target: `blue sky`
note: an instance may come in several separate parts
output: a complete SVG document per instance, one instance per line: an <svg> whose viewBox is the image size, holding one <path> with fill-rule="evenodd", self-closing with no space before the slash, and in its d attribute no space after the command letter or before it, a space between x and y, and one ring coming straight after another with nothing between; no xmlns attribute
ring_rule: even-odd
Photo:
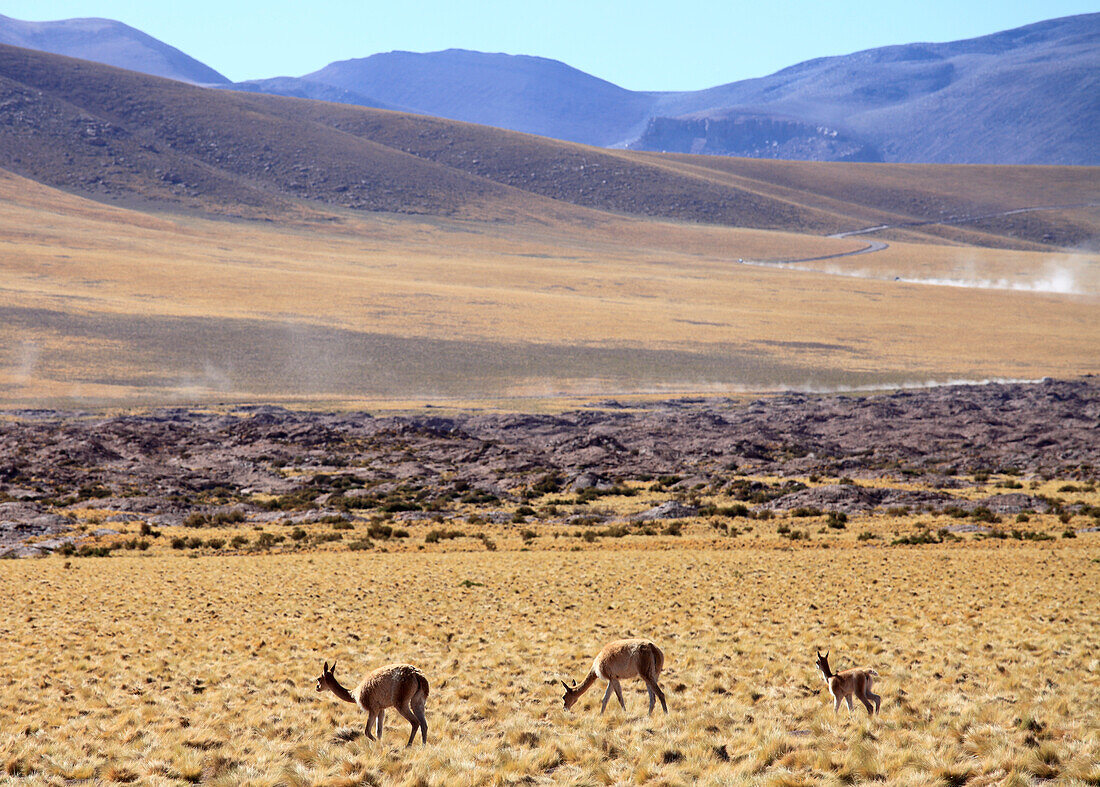
<svg viewBox="0 0 1100 787"><path fill-rule="evenodd" d="M0 0L0 13L20 19L40 20L95 16L117 19L171 44L235 80L307 73L333 61L393 50L430 51L452 47L551 57L630 89L689 90L764 75L803 60L911 41L945 41L978 36L1054 17L1098 11L1095 5L1075 0L913 0L909 2L850 0L693 0L654 2L647 0L530 0L523 2L432 0L373 2L349 0L313 0L307 3L275 0Z"/></svg>

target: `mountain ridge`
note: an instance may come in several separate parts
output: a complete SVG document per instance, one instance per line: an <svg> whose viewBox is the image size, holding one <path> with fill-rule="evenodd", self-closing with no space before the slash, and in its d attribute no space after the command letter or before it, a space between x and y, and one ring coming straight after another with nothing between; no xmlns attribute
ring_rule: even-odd
<svg viewBox="0 0 1100 787"><path fill-rule="evenodd" d="M212 68L164 42L119 21L93 17L39 22L20 20L0 15L0 43L79 58L149 74L196 84L229 84L230 80Z"/></svg>
<svg viewBox="0 0 1100 787"><path fill-rule="evenodd" d="M904 224L949 214L990 214L1032 205L1095 202L1095 171L1085 168L974 167L963 170L937 165L817 164L609 150L457 121L358 106L226 90L214 90L75 59L0 44L0 167L44 184L105 201L142 202L168 209L281 220L345 210L399 213L514 222L568 216L570 221L597 223L614 214L739 227L830 234L881 224ZM994 232L962 226L919 231L978 245L1035 248L1079 245L1094 234L1090 219L1070 213L1043 215L1025 214L998 224Z"/></svg>
<svg viewBox="0 0 1100 787"><path fill-rule="evenodd" d="M422 53L399 50L333 62L303 77L286 76L232 83L213 70L141 32L109 20L69 20L34 24L0 16L0 42L54 51L157 75L232 89L411 112L612 148L805 160L1092 165L1100 163L1096 129L1100 123L1100 13L1057 18L958 41L904 43L795 63L772 74L694 91L632 91L551 58L456 49ZM111 30L121 49L88 43L90 26ZM53 50L32 35L34 30L53 30ZM146 60L127 54L127 47L141 49ZM166 51L183 65L165 66Z"/></svg>

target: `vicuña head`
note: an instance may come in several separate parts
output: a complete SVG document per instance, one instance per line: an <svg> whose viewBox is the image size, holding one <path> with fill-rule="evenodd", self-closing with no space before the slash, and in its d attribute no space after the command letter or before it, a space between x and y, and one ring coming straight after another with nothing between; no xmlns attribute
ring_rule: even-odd
<svg viewBox="0 0 1100 787"><path fill-rule="evenodd" d="M846 703L851 714L853 707L852 697L855 696L863 704L870 716L879 711L881 700L879 695L872 693L873 678L879 675L874 669L848 669L836 674L832 672L828 662L829 652L823 655L817 650L817 664L834 700L834 712L838 711L842 698Z"/></svg>
<svg viewBox="0 0 1100 787"><path fill-rule="evenodd" d="M327 665L327 660L324 664L322 674L317 679L316 691L320 692L326 690L336 692L333 687L339 685L335 678L334 674L336 667L336 662L334 662L331 668Z"/></svg>
<svg viewBox="0 0 1100 787"><path fill-rule="evenodd" d="M321 676L317 678L316 691L330 691L339 699L356 704L369 715L365 731L368 739L375 740L371 727L376 727L377 739L381 741L385 708L393 707L413 726L407 744L411 745L419 728L423 743L426 743L427 727L425 716L425 703L429 693L429 685L426 678L420 670L408 664L393 664L374 670L351 692L335 678L336 661L330 669L326 660Z"/></svg>
<svg viewBox="0 0 1100 787"><path fill-rule="evenodd" d="M649 695L649 711L651 715L658 698L663 709L667 713L666 697L658 684L658 678L664 664L664 655L654 643L639 639L625 639L612 642L605 646L594 660L592 668L580 686L574 681L571 686L562 681L565 692L563 699L565 709L569 710L599 677L608 683L601 707L602 714L613 691L625 711L625 705L619 680L639 677L645 682Z"/></svg>

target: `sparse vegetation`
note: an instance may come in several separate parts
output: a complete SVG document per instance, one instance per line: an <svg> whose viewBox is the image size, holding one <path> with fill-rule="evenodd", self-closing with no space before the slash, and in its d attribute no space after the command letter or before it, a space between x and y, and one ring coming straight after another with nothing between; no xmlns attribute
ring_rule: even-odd
<svg viewBox="0 0 1100 787"><path fill-rule="evenodd" d="M685 783L822 783L885 779L917 783L1054 779L1087 784L1096 776L1100 737L1080 716L1097 705L1097 688L1086 679L1100 567L1089 539L1060 550L1011 538L1007 542L928 546L914 551L834 549L700 551L663 548L569 552L460 551L445 555L371 553L372 572L385 581L363 581L360 551L371 543L352 541L341 551L185 558L170 548L153 557L100 560L88 571L80 558L7 562L0 576L0 592L34 605L0 609L8 651L0 676L13 689L0 698L0 713L19 722L0 731L5 776L56 782L75 778L174 783L214 778L232 784L291 772L312 783L405 781L560 781L566 769L582 781L602 773L612 784L660 779ZM362 739L362 717L318 699L309 680L272 679L272 673L314 674L326 658L353 674L397 660L419 663L432 681L429 746L404 750L402 735L389 723L381 748ZM605 639L609 603L620 630L648 635L665 648L669 716L646 720L643 688L625 684L627 709L598 714L599 696L586 696L573 714L564 714L554 677L583 670ZM810 660L768 660L776 652L807 653L826 646L880 670L881 719L835 714ZM351 637L333 635L332 619L346 613L349 596L372 612ZM427 570L439 592L424 600L393 590L420 582ZM821 575L848 577L843 594L820 593ZM60 700L28 701L45 673ZM623 593L621 589L649 587L660 576L661 593ZM111 615L111 637L87 638ZM875 641L882 620L890 620L890 640ZM707 608L705 628L684 611ZM920 662L921 681L912 679L905 666ZM1051 701L1046 680L1058 685L1060 701ZM713 656L724 651L736 659L736 668Z"/></svg>

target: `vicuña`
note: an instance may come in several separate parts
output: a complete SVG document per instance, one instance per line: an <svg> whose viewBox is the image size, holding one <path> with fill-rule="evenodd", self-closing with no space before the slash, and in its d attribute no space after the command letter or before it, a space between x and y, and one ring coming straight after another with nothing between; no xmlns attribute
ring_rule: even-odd
<svg viewBox="0 0 1100 787"><path fill-rule="evenodd" d="M657 698L667 714L666 698L658 683L658 678L664 664L664 654L653 642L640 639L624 639L611 642L604 647L595 659L591 670L579 687L574 680L572 687L562 681L565 688L564 705L566 710L570 709L598 678L608 682L601 706L601 714L605 710L612 690L625 711L625 707L620 680L638 677L645 682L649 695L649 713L652 714Z"/></svg>
<svg viewBox="0 0 1100 787"><path fill-rule="evenodd" d="M382 736L385 708L393 707L413 726L406 746L411 745L419 727L422 737L422 743L426 744L427 728L425 717L425 703L429 693L429 684L424 674L414 666L403 664L393 664L371 671L353 692L341 685L335 677L336 662L330 668L325 661L322 674L317 680L317 691L329 690L341 700L356 704L368 714L365 736L373 741L372 728L376 723L378 741Z"/></svg>
<svg viewBox="0 0 1100 787"><path fill-rule="evenodd" d="M870 716L879 710L881 699L879 695L872 693L873 677L878 677L878 673L872 669L850 669L837 673L832 673L828 661L828 651L824 656L817 651L817 664L828 686L834 701L834 711L838 711L842 699L846 702L850 712L853 708L853 694L864 705Z"/></svg>

